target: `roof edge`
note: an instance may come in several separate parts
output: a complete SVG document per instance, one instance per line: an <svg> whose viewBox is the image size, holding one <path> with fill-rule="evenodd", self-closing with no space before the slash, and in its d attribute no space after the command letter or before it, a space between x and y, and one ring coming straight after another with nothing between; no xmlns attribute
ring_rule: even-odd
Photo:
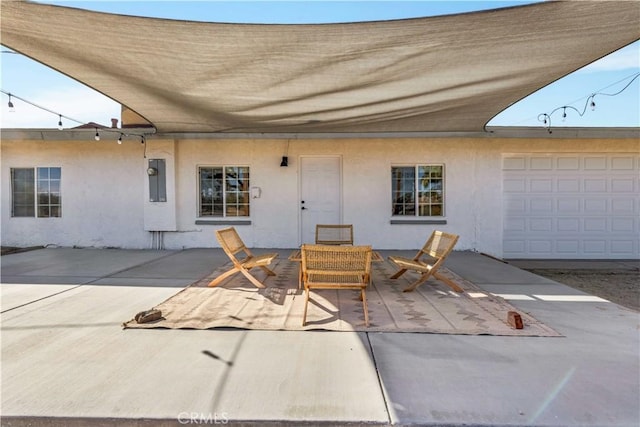
<svg viewBox="0 0 640 427"><path fill-rule="evenodd" d="M146 139L302 139L348 139L352 138L367 139L406 138L519 138L554 139L580 138L585 139L620 139L635 138L640 139L640 127L559 127L548 129L544 127L497 127L488 127L486 131L470 132L386 132L330 133L202 133L189 132L182 133L161 133L151 132L148 127L120 129L108 129L112 133L121 133L132 138L144 135ZM0 130L0 138L4 140L31 140L60 141L93 140L95 135L95 129L71 129L65 130L49 129L6 128Z"/></svg>

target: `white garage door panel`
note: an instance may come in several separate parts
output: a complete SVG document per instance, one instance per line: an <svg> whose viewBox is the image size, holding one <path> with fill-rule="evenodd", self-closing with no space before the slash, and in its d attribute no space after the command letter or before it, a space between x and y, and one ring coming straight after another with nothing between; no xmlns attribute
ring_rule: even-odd
<svg viewBox="0 0 640 427"><path fill-rule="evenodd" d="M504 258L627 259L640 257L640 157L636 154L596 154L562 154L552 155L530 154L505 155L503 159L503 185L504 201L503 254Z"/></svg>

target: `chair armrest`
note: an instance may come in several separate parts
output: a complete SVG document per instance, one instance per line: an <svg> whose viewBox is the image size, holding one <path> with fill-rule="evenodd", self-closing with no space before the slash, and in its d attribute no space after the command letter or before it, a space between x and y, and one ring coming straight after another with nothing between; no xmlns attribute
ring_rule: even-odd
<svg viewBox="0 0 640 427"><path fill-rule="evenodd" d="M389 256L388 259L395 264L400 268L404 269L408 269L420 271L427 271L431 270L432 266L431 264L426 263L412 259L396 256Z"/></svg>
<svg viewBox="0 0 640 427"><path fill-rule="evenodd" d="M256 266L260 266L267 265L271 264L272 261L280 255L277 253L270 253L268 254L263 254L255 256L250 257L242 261L241 263L244 267L249 268Z"/></svg>

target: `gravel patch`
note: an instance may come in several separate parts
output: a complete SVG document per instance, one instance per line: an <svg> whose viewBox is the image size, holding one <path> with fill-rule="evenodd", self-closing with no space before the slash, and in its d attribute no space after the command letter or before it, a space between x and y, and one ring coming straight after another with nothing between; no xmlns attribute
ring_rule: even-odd
<svg viewBox="0 0 640 427"><path fill-rule="evenodd" d="M620 305L640 312L640 272L636 270L604 270L582 269L569 270L547 269L526 269L528 271L566 285L583 292L603 298Z"/></svg>

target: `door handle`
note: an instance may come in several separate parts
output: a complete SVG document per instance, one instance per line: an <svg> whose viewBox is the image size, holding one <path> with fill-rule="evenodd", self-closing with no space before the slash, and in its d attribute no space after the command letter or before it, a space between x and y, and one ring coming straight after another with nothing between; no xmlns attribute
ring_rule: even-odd
<svg viewBox="0 0 640 427"><path fill-rule="evenodd" d="M306 207L302 206L304 207L301 207L301 210L306 210Z"/></svg>

